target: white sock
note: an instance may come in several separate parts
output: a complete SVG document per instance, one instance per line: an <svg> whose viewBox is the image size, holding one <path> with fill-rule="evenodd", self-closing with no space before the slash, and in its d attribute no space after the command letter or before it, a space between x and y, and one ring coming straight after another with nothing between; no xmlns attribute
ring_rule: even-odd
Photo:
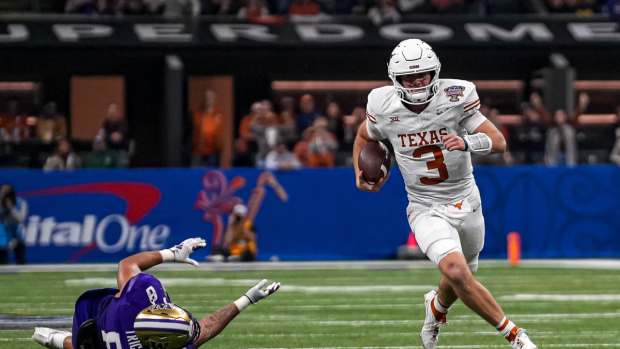
<svg viewBox="0 0 620 349"><path fill-rule="evenodd" d="M70 334L66 332L56 332L51 335L51 337L50 344L55 348L59 349L63 349L64 348L64 344L65 338L67 338Z"/></svg>
<svg viewBox="0 0 620 349"><path fill-rule="evenodd" d="M438 295L436 295L433 300L434 306L437 311L443 313L447 313L449 307L446 307L440 303Z"/></svg>
<svg viewBox="0 0 620 349"><path fill-rule="evenodd" d="M504 317L499 323L496 327L499 332L510 342L514 340L519 329L513 322Z"/></svg>

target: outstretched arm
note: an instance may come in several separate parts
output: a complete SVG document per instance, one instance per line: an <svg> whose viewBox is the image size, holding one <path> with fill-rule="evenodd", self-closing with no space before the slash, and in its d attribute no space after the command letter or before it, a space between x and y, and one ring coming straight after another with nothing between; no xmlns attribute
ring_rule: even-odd
<svg viewBox="0 0 620 349"><path fill-rule="evenodd" d="M122 260L118 263L117 283L120 294L125 284L133 277L141 272L164 262L179 262L186 263L198 266L197 262L188 256L195 250L206 246L206 241L201 238L190 238L171 248L158 251L141 252L130 256Z"/></svg>
<svg viewBox="0 0 620 349"><path fill-rule="evenodd" d="M200 326L201 330L200 335L195 341L196 346L200 346L216 336L242 311L248 306L256 303L277 291L280 287L280 282L272 282L270 285L267 280L263 279L249 290L236 301L221 308L215 312L204 317L200 322Z"/></svg>

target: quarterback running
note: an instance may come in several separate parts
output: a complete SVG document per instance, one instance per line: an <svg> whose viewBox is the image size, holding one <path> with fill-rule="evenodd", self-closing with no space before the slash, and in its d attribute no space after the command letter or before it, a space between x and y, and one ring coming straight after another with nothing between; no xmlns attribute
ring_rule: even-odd
<svg viewBox="0 0 620 349"><path fill-rule="evenodd" d="M164 262L179 262L198 266L197 262L189 257L193 251L206 246L205 240L198 238L191 238L169 249L157 251L137 253L122 260L118 265L117 282L118 288L98 289L86 291L76 300L73 322L72 333L43 327L36 327L32 338L38 343L49 348L62 349L138 349L143 348L194 349L218 335L242 310L277 291L281 285L276 282L270 283L266 280L260 281L237 300L198 320L187 310L177 305L173 304L162 283L152 275L141 272Z"/></svg>
<svg viewBox="0 0 620 349"><path fill-rule="evenodd" d="M418 39L410 39L400 42L392 52L388 64L388 73L393 85L376 88L369 93L365 120L358 130L353 150L356 184L359 190L377 192L387 180L387 176L374 183L367 182L358 164L360 152L368 142L382 141L391 144L400 171L404 180L409 202L407 209L408 221L421 249L439 268L441 275L437 289L429 291L425 296L426 315L420 335L424 349L437 348L440 327L445 323L450 306L458 299L499 331L515 349L536 349L526 332L508 319L492 295L472 274L478 269L478 258L484 242L484 223L479 192L472 173L471 153L479 154L500 153L506 150L505 139L495 126L479 112L480 101L474 84L468 81L453 79L439 79L441 64L436 54L428 44Z"/></svg>

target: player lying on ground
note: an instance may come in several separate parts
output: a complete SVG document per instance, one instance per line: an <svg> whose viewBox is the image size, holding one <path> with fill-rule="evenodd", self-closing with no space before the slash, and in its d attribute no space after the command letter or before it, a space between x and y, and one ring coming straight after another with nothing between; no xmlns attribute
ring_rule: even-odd
<svg viewBox="0 0 620 349"><path fill-rule="evenodd" d="M98 289L86 291L76 300L72 332L61 331L42 327L35 328L33 338L36 342L49 348L63 349L95 349L104 348L129 349L147 348L190 349L196 348L218 335L242 310L277 291L281 285L276 282L268 284L267 280L262 280L234 302L223 307L199 320L186 310L172 303L162 283L152 275L142 272L163 262L181 262L198 266L197 262L189 257L193 251L206 246L205 240L198 238L191 238L172 248L159 251L137 253L119 262L117 278L118 289Z"/></svg>
<svg viewBox="0 0 620 349"><path fill-rule="evenodd" d="M479 112L480 101L473 82L453 79L439 79L440 63L432 48L426 43L417 39L409 39L398 44L389 58L388 73L394 85L373 89L368 95L367 118L359 128L354 146L353 155L357 187L364 191L378 191L386 181L387 175L374 183L367 182L358 163L360 152L368 142L383 141L391 144L408 193L409 204L407 208L408 221L422 250L439 268L441 272L438 288L425 294L426 316L420 337L425 349L434 349L437 345L440 326L445 323L449 307L458 299L492 325L517 349L537 349L524 331L508 319L491 294L472 274L478 267L478 258L484 242L484 219L482 213L480 195L472 173L471 153L482 155L506 150L505 139L495 126Z"/></svg>

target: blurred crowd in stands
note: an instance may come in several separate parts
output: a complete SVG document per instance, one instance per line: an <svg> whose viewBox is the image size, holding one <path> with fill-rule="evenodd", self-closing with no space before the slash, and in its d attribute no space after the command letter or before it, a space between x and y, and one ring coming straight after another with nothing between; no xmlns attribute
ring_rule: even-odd
<svg viewBox="0 0 620 349"><path fill-rule="evenodd" d="M0 3L5 11L23 11L27 10L99 15L156 15L179 16L217 15L234 16L251 21L266 22L277 22L286 18L293 20L320 20L330 16L347 15L369 16L375 23L398 22L402 16L418 14L470 14L487 15L511 13L536 13L541 14L564 13L572 13L583 16L587 16L597 13L619 13L620 5L617 0L444 0L32 0L28 1L18 0L2 0Z"/></svg>
<svg viewBox="0 0 620 349"><path fill-rule="evenodd" d="M234 147L233 166L248 167L255 166L272 170L288 170L304 167L352 166L351 153L357 129L365 117L365 107L361 105L353 106L345 111L339 102L328 97L320 104L316 102L317 97L310 94L303 94L296 99L290 96L281 97L274 105L269 99L253 102L248 114L239 121ZM567 165L605 163L612 162L620 165L620 107L614 119L592 124L584 119L590 107L590 96L584 92L580 93L574 111L570 114L562 109L550 111L545 108L541 96L536 92L532 92L528 101L521 103L521 115L507 123L489 98L485 99L480 111L502 131L508 141L510 152L475 158L476 163L502 165L524 164ZM210 138L209 148L194 147L194 153L209 161L194 162L194 165L218 165L221 146L217 135L221 134L220 118L215 105L210 110L194 113L194 145ZM213 91L208 91L206 96L213 95Z"/></svg>
<svg viewBox="0 0 620 349"><path fill-rule="evenodd" d="M246 113L232 125L233 130L224 128L224 118L214 91L206 90L199 110L191 111L191 160L187 165L216 167L221 165L228 133L233 135L231 165L238 167L257 167L273 170L287 170L305 167L352 166L351 152L357 129L365 117L365 105L341 101L332 95L303 93L283 95L272 101L267 99L255 101ZM568 165L606 163L611 162L620 165L620 106L614 115L608 107L605 114L593 114L589 93L579 92L573 111L547 110L538 92L532 92L528 99L520 104L520 111L513 115L481 92L482 103L480 111L502 131L509 145L510 152L473 159L478 163L502 165L525 164ZM94 138L89 140L71 139L69 119L59 112L54 102L45 103L34 116L21 112L18 100L7 100L0 111L0 166L40 168L47 170L69 170L79 168L116 168L129 166L134 145L127 122L116 103L111 103L101 114L102 122Z"/></svg>
<svg viewBox="0 0 620 349"><path fill-rule="evenodd" d="M111 168L128 166L132 145L126 120L114 102L110 104L107 111L102 111L105 117L96 135L93 140L69 140L70 133L67 118L57 110L56 102L49 102L43 105L38 113L28 113L21 109L18 99L9 99L0 111L0 166L25 167L41 167L46 170L57 170L74 169L83 167L94 168ZM79 152L74 150L74 145L78 146Z"/></svg>
<svg viewBox="0 0 620 349"><path fill-rule="evenodd" d="M284 95L275 100L259 100L253 103L247 113L234 124L234 137L231 164L238 167L258 167L273 170L286 170L308 167L352 166L351 153L357 129L365 117L365 106L344 103L329 95L304 93L296 95ZM492 99L481 94L483 102L480 111L502 131L509 145L510 152L473 159L478 163L502 165L525 164L568 165L606 163L611 162L620 165L620 106L615 113L599 114L607 119L592 122L590 95L584 92L579 94L573 111L546 109L540 95L534 91L520 106L520 115L502 115ZM105 116L93 140L71 140L68 119L58 111L54 102L46 103L37 115L26 115L20 111L18 101L8 100L0 114L0 166L42 168L46 170L67 170L79 168L116 168L129 166L134 145L127 122L116 104L112 103L102 112ZM220 166L225 146L226 131L223 126L223 115L218 105L216 93L208 89L204 94L204 101L198 110L192 111L191 161L188 166Z"/></svg>

